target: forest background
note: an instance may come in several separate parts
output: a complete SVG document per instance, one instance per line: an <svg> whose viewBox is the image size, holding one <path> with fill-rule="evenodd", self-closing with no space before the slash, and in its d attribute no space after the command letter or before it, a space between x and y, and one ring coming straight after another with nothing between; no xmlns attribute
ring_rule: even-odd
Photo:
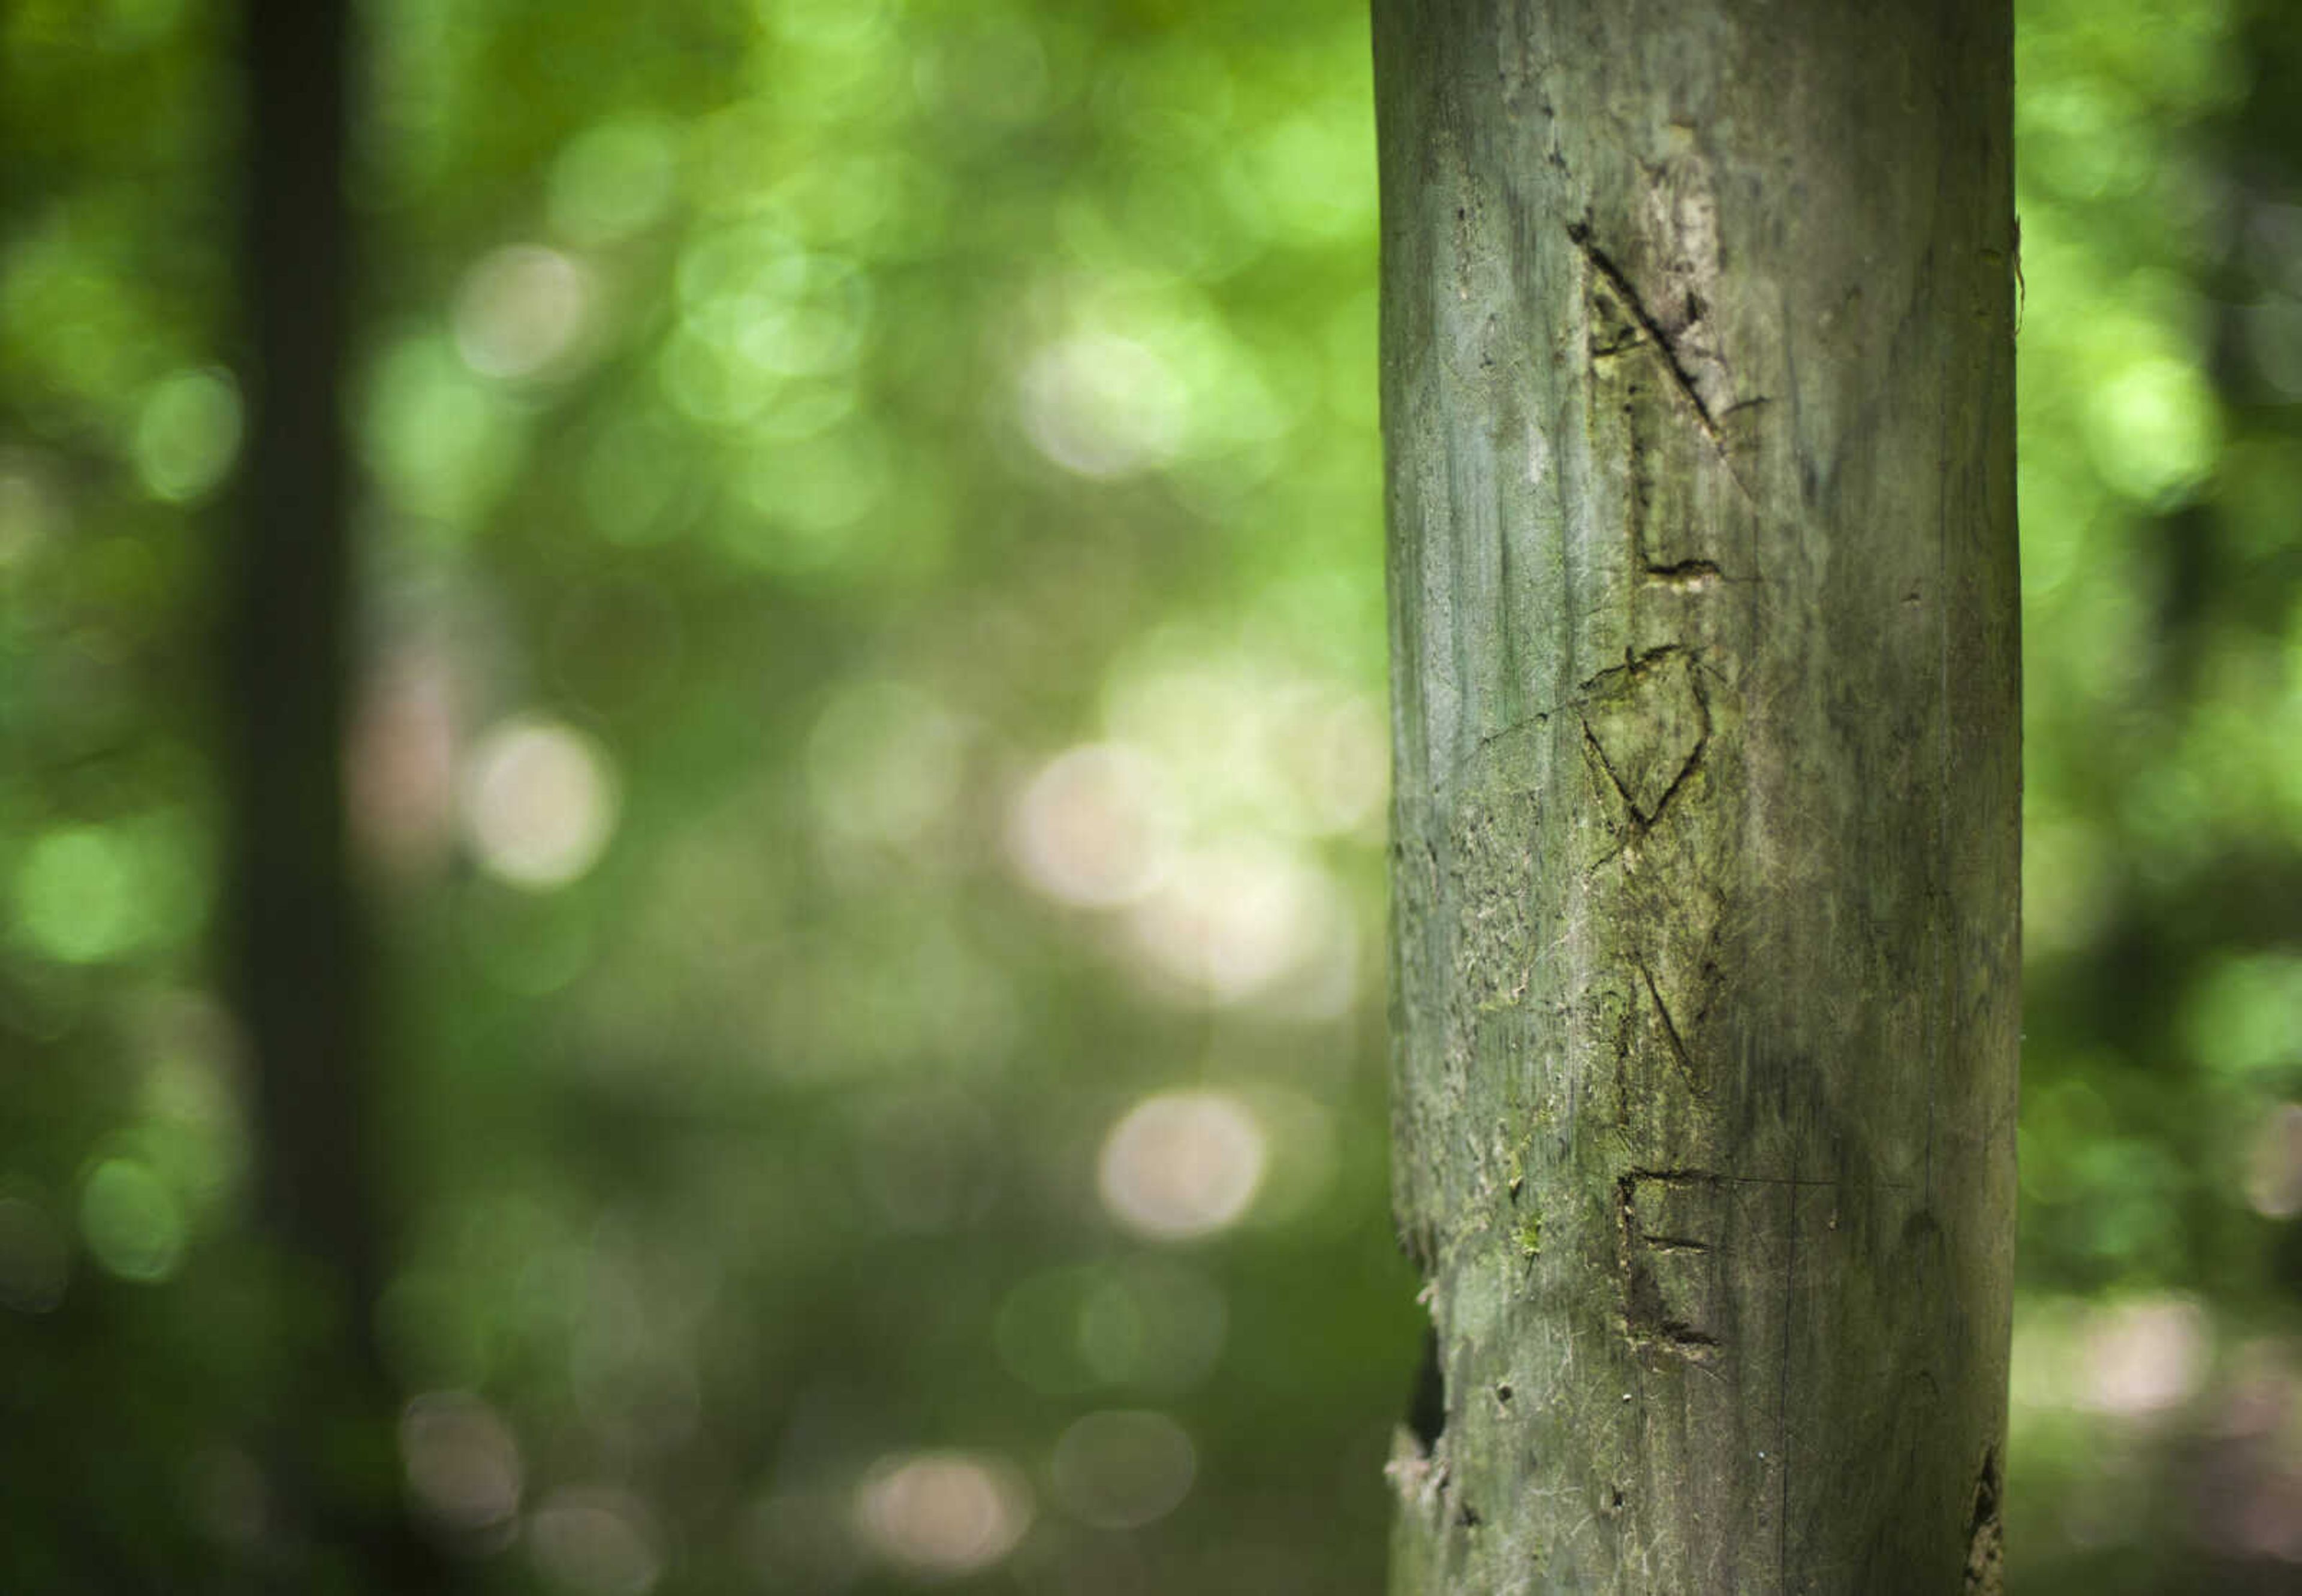
<svg viewBox="0 0 2302 1596"><path fill-rule="evenodd" d="M1382 917L1386 768L1373 120L1365 15L1348 0L378 1L362 17L353 171L359 330L344 390L358 455L356 708L343 758L374 961L381 1351L404 1407L390 1487L479 1590L689 1592L1375 1592L1390 1515L1381 1469L1411 1388L1423 1323L1387 1217ZM2006 1510L2018 1592L2289 1589L2302 1572L2302 13L2270 0L2021 0L2017 59L2027 790L2021 1276ZM281 1497L255 1433L296 1351L298 1295L253 1228L258 1128L217 953L233 700L218 665L246 414L237 246L244 155L236 19L213 0L16 0L0 17L0 1565L13 1589L224 1591L265 1560Z"/></svg>

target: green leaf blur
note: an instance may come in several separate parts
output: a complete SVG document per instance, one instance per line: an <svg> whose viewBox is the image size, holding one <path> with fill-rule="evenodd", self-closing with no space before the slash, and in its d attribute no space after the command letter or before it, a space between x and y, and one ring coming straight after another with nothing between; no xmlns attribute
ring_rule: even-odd
<svg viewBox="0 0 2302 1596"><path fill-rule="evenodd" d="M363 18L359 357L341 395L361 465L358 692L345 752L354 836L375 914L393 1256L377 1328L404 1408L387 1483L478 1591L1374 1592L1382 1582L1390 1432L1407 1405L1422 1320L1387 1221L1383 957L1384 668L1372 106L1365 16L1345 3L1011 0L376 0ZM2018 45L2029 976L2009 1563L2030 1592L2275 1588L2302 1560L2302 21L2262 0L2022 0ZM228 703L211 660L244 429L234 275L238 23L214 0L22 0L0 13L0 1584L10 1590L238 1591L266 1561L274 1486L248 1424L321 1310L254 1239L250 1085L212 951Z"/></svg>

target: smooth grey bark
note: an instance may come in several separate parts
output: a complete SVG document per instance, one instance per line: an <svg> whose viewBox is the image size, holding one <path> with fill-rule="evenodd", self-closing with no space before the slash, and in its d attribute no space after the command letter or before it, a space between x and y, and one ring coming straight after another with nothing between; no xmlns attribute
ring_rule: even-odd
<svg viewBox="0 0 2302 1596"><path fill-rule="evenodd" d="M1860 7L1837 0L1376 0L1396 787L1393 861L1396 1211L1427 1282L1444 1409L1399 1447L1395 1592L1995 1592L2012 1271L2019 993L2019 630L2013 468L2010 5L2003 0Z"/></svg>

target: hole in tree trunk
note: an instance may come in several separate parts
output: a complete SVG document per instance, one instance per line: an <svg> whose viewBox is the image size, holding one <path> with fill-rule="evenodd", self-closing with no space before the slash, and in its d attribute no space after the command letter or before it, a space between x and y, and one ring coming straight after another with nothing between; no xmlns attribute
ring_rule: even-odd
<svg viewBox="0 0 2302 1596"><path fill-rule="evenodd" d="M1445 1427L1447 1410L1443 1374L1440 1358L1436 1327L1426 1330L1423 1359L1415 1384L1407 1417L1408 1427L1427 1455L1432 1452Z"/></svg>

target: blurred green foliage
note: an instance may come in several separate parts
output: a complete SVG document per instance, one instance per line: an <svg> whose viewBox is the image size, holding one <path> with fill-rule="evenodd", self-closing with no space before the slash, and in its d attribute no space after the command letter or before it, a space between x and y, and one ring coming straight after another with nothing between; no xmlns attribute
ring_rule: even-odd
<svg viewBox="0 0 2302 1596"><path fill-rule="evenodd" d="M512 0L386 0L367 10L358 168L365 336L346 397L363 465L361 709L348 747L357 836L384 933L397 1268L378 1315L405 1410L399 1489L483 1589L893 1591L927 1579L1044 1592L1374 1591L1388 1524L1380 1474L1420 1324L1386 1219L1382 975L1382 639L1371 100L1364 17L1349 4L880 0L668 0L647 8ZM2302 23L2265 0L2023 0L2019 39L2029 975L2010 1567L2021 1591L2281 1588L2302 1548ZM294 1286L252 1243L248 1082L211 969L220 827L213 634L242 414L231 294L238 175L233 17L209 0L19 0L0 21L0 1567L9 1589L228 1590L264 1561L273 1491L246 1426L297 1333Z"/></svg>

